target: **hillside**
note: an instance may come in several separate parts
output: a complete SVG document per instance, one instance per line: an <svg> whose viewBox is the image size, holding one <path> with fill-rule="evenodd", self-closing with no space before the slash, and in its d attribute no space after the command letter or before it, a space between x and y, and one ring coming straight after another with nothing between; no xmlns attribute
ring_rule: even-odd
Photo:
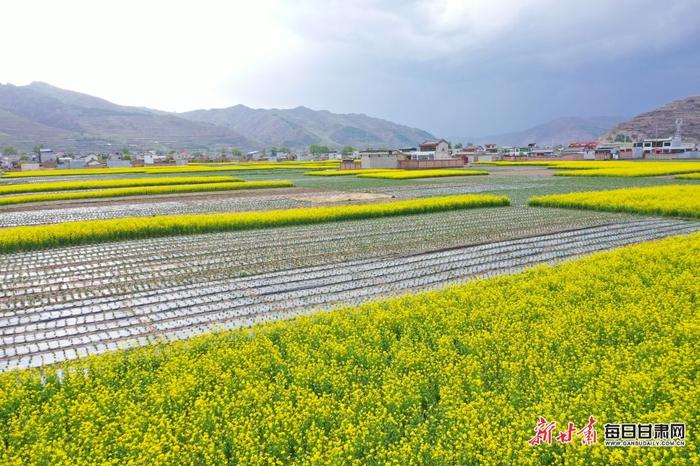
<svg viewBox="0 0 700 466"><path fill-rule="evenodd" d="M283 146L300 149L313 144L324 144L334 148L349 145L359 148L413 146L425 139L433 138L428 132L360 114L338 114L301 107L279 110L254 109L239 105L225 109L199 110L179 114L139 107L121 106L100 98L55 87L45 83L35 82L26 86L0 85L0 145L13 145L26 152L39 144L59 150L82 152L115 150L125 146L138 150L155 149L213 149L237 147L243 150L260 149L273 146Z"/></svg>
<svg viewBox="0 0 700 466"><path fill-rule="evenodd" d="M493 143L506 146L524 146L531 143L536 143L540 145L551 145L566 144L576 141L587 141L596 140L622 119L618 117L602 116L600 117L563 117L520 131L473 138L464 142L472 142L481 144L488 143Z"/></svg>
<svg viewBox="0 0 700 466"><path fill-rule="evenodd" d="M28 150L39 144L66 151L107 151L126 146L138 149L179 148L198 149L236 146L245 149L255 148L258 143L231 129L205 123L195 122L174 115L141 108L122 106L88 95L62 89L43 83L35 82L26 86L0 85L0 144L13 144L22 150Z"/></svg>
<svg viewBox="0 0 700 466"><path fill-rule="evenodd" d="M233 129L263 143L267 146L283 146L295 148L304 148L311 144L323 144L333 147L351 146L360 148L375 147L397 147L414 146L424 140L434 138L431 134L421 130L360 114L337 114L323 110L317 111L302 106L291 109L253 109L240 104L229 108L191 111L177 115L195 121L212 123Z"/></svg>
<svg viewBox="0 0 700 466"><path fill-rule="evenodd" d="M626 136L633 140L651 137L669 137L674 134L676 119L683 119L682 136L684 142L700 143L700 96L692 96L685 99L674 101L649 112L642 113L627 121L619 124L603 135L602 140L611 141L620 136Z"/></svg>

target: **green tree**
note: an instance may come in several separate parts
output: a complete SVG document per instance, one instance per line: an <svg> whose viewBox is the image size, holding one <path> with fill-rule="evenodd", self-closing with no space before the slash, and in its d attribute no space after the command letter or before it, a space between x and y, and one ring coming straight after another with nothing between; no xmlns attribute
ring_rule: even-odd
<svg viewBox="0 0 700 466"><path fill-rule="evenodd" d="M347 156L352 155L353 151L354 153L354 148L351 146L346 146L342 148L341 153L343 156Z"/></svg>
<svg viewBox="0 0 700 466"><path fill-rule="evenodd" d="M235 157L241 157L242 155L242 153L240 149L236 148L232 148L231 151L232 155Z"/></svg>
<svg viewBox="0 0 700 466"><path fill-rule="evenodd" d="M37 156L40 155L40 150L44 148L43 144L38 145L34 146L33 151L33 153L37 155Z"/></svg>
<svg viewBox="0 0 700 466"><path fill-rule="evenodd" d="M327 146L321 145L313 144L309 146L309 151L310 153L315 155L322 154L326 154L330 152L329 148Z"/></svg>
<svg viewBox="0 0 700 466"><path fill-rule="evenodd" d="M126 156L130 155L130 152L128 148L124 147L121 151L122 155Z"/></svg>
<svg viewBox="0 0 700 466"><path fill-rule="evenodd" d="M2 154L6 156L10 156L17 155L18 153L17 149L15 147L11 146L7 146L2 149Z"/></svg>
<svg viewBox="0 0 700 466"><path fill-rule="evenodd" d="M459 143L455 144L454 148L457 150L459 150L463 148L463 147L462 143Z"/></svg>

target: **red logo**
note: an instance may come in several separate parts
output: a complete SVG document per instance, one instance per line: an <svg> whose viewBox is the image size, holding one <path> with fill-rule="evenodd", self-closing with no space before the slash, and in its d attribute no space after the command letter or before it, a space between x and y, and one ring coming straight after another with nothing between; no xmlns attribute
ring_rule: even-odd
<svg viewBox="0 0 700 466"><path fill-rule="evenodd" d="M585 426L578 430L573 422L568 422L566 430L560 432L553 438L553 432L557 424L555 421L548 422L545 417L540 416L534 428L535 434L528 442L529 445L534 446L544 442L552 446L553 440L560 443L570 443L574 440L574 436L580 437L581 445L591 445L597 443L597 432L594 426L597 422L594 416L590 415L588 422Z"/></svg>

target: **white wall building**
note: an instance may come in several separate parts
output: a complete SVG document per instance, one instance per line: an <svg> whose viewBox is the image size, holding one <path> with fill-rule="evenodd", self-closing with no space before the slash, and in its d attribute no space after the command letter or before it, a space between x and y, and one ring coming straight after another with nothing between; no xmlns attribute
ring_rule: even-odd
<svg viewBox="0 0 700 466"><path fill-rule="evenodd" d="M451 158L449 147L449 143L443 139L438 140L426 141L419 145L419 150L415 152L417 159L415 160L446 160Z"/></svg>
<svg viewBox="0 0 700 466"><path fill-rule="evenodd" d="M400 151L392 150L367 150L365 151L360 151L359 154L361 162L361 169L398 168L400 160L404 158Z"/></svg>
<svg viewBox="0 0 700 466"><path fill-rule="evenodd" d="M52 149L44 148L40 149L39 150L39 162L42 163L55 163L56 161L56 155Z"/></svg>

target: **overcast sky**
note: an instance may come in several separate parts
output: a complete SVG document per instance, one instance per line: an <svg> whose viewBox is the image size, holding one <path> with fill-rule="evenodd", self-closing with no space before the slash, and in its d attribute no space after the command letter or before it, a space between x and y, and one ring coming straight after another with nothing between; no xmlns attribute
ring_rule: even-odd
<svg viewBox="0 0 700 466"><path fill-rule="evenodd" d="M3 3L0 33L0 82L18 84L40 81L105 98L117 103L178 111L245 104L249 106L286 108L300 105L337 112L364 113L415 126L443 136L474 136L521 129L560 116L633 115L674 99L700 94L700 9L699 0L573 0L295 1L256 0L248 1L129 1L46 1L24 0Z"/></svg>

